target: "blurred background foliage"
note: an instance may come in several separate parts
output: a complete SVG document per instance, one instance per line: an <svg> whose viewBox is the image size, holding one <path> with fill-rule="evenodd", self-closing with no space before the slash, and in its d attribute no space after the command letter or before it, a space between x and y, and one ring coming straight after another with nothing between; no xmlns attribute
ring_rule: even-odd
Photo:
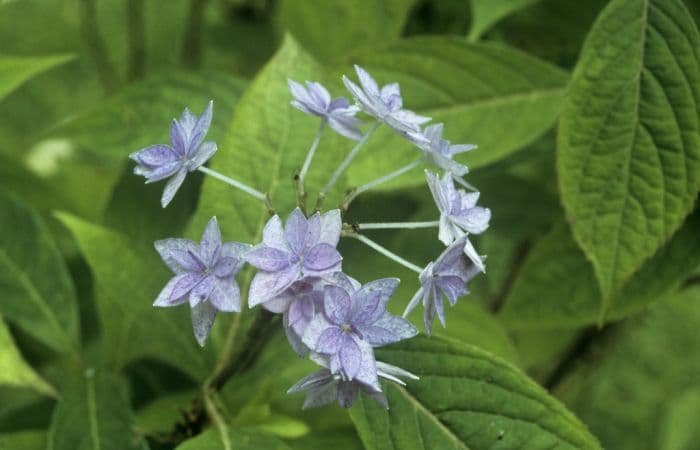
<svg viewBox="0 0 700 450"><path fill-rule="evenodd" d="M700 213L695 211L644 260L621 288L609 296L566 219L557 180L557 124L573 72L593 23L609 2L602 0L152 0L0 0L0 449L78 449L173 448L182 442L180 449L219 449L225 440L205 419L190 416L202 383L230 349L231 337L244 336L251 314L221 315L205 350L195 347L186 310L153 311L151 303L168 274L152 249L153 240L174 235L196 236L211 215L219 216L225 239L251 241L262 217L260 207L193 173L168 209L158 207L162 185L146 185L133 175L128 153L167 138L168 122L187 105L197 112L212 97L216 105L210 137L220 143L216 169L271 189L279 211L288 212L294 203L292 179L315 132L314 120L290 111L284 79L319 79L341 94L340 73L350 73L352 62L366 65L381 82L399 80L407 107L446 123L446 137L456 143L478 143L479 150L468 155L469 181L482 191L481 203L493 211L492 227L475 241L481 253L488 255L488 273L473 282L471 295L449 310L448 327L435 332L447 341L468 343L522 369L575 413L605 448L682 450L698 448L697 414L700 410L700 349L696 331L700 325ZM280 332L249 371L236 376L215 399L237 448L376 448L340 408L300 411L301 398L286 396L286 389L314 367L290 352ZM420 176L402 178L356 200L347 215L350 221L434 220L434 205ZM347 272L363 281L391 275L403 280L392 306L398 314L418 286L414 273L378 257L354 241L340 243ZM391 170L415 151L388 132L379 132L348 173L340 192ZM373 232L373 238L410 260L424 265L442 250L432 229L412 232ZM311 187L319 187L348 146L340 138L325 136L309 177ZM269 160L283 154L277 174L268 174ZM700 17L700 2L685 1L694 20ZM600 324L602 299L612 304ZM280 142L280 127L288 127L290 138Z"/></svg>

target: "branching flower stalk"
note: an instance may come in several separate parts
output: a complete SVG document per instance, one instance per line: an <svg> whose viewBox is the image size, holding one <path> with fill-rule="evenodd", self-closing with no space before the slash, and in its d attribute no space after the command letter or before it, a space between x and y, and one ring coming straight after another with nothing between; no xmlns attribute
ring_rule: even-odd
<svg viewBox="0 0 700 450"><path fill-rule="evenodd" d="M286 221L274 212L268 194L204 166L217 150L216 143L204 140L212 118L212 101L200 117L187 110L171 124L170 145L153 145L130 155L138 163L134 172L145 177L148 183L168 179L161 201L163 208L169 204L189 172L199 170L262 202L272 214L262 230L261 243L224 242L216 218L211 218L198 242L172 237L155 242L156 250L174 275L158 295L153 306L168 307L189 303L195 339L204 347L217 314L242 311L242 296L236 277L246 263L256 270L245 292L248 308L261 307L243 340L207 381L204 388L207 396L222 387L231 377L250 368L281 322L292 350L318 364L319 370L296 383L288 392L306 392L303 408L316 407L335 401L343 407L351 407L362 391L388 409L389 405L379 379L401 384L419 378L403 369L376 360L373 349L415 336L419 332L407 319L408 314L422 302L424 329L430 335L435 316L445 326L444 298L452 305L468 291L467 282L485 270L484 257L478 254L468 237L484 232L489 226L491 211L478 205L479 192L465 192L454 183L470 186L462 177L469 171L452 157L475 148L471 145L452 145L442 138L443 124L420 127L431 120L403 108L403 101L397 82L380 87L364 69L355 66L360 85L342 77L355 102L340 97L333 99L321 84L307 81L304 85L288 79L293 107L320 119L318 130L295 179L298 207L287 214ZM426 169L427 183L439 211L439 219L419 222L376 222L351 225L343 223L343 213L355 197L414 169L425 162L442 171L442 176ZM419 158L350 192L339 208L321 212L322 203L361 149L382 124L417 146ZM376 252L417 273L419 286L401 318L386 311L400 279L386 278L361 283L343 271L343 257L337 248L340 236L356 239ZM305 180L326 128L356 142L319 194L315 213L305 214ZM382 229L405 230L435 228L446 249L432 262L420 267L369 238L363 233ZM372 118L363 134L357 114L361 112ZM211 401L207 406L214 420L221 420Z"/></svg>

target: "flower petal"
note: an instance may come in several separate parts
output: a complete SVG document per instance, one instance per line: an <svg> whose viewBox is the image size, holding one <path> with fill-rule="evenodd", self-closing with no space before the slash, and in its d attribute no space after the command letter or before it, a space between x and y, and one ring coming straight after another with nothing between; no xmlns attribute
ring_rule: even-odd
<svg viewBox="0 0 700 450"><path fill-rule="evenodd" d="M178 160L166 163L160 166L155 168L149 172L146 177L146 183L148 184L163 180L169 177L182 170L182 161Z"/></svg>
<svg viewBox="0 0 700 450"><path fill-rule="evenodd" d="M139 164L144 166L147 168L152 169L177 160L178 158L170 146L161 144L151 146L147 147L131 154L130 158Z"/></svg>
<svg viewBox="0 0 700 450"><path fill-rule="evenodd" d="M170 138L173 150L178 157L183 157L187 156L188 133L176 119L174 119L171 124L170 133Z"/></svg>
<svg viewBox="0 0 700 450"><path fill-rule="evenodd" d="M204 346L216 318L217 311L209 302L202 302L191 309L191 316L194 334L196 339L200 346Z"/></svg>
<svg viewBox="0 0 700 450"><path fill-rule="evenodd" d="M358 141L362 139L363 135L357 126L358 120L354 118L337 115L329 115L327 118L327 122L330 128L337 132L339 134L349 139Z"/></svg>
<svg viewBox="0 0 700 450"><path fill-rule="evenodd" d="M361 350L361 361L360 368L355 378L359 382L375 391L381 391L381 387L378 380L377 370L375 358L373 350L370 344L365 341L359 339L355 339L355 342Z"/></svg>
<svg viewBox="0 0 700 450"><path fill-rule="evenodd" d="M263 244L253 248L244 254L243 259L256 268L269 272L276 272L285 269L291 265L290 254L284 251Z"/></svg>
<svg viewBox="0 0 700 450"><path fill-rule="evenodd" d="M268 220L263 230L263 243L270 247L276 248L288 252L290 251L289 246L285 238L285 234L281 219L277 214Z"/></svg>
<svg viewBox="0 0 700 450"><path fill-rule="evenodd" d="M248 301L249 307L253 307L275 297L285 290L301 276L301 274L298 266L294 265L280 271L272 272L265 272L263 271L256 273L251 283Z"/></svg>
<svg viewBox="0 0 700 450"><path fill-rule="evenodd" d="M330 327L335 326L327 320L324 314L316 314L308 325L302 337L302 340L306 346L312 349L315 349L320 338L323 332Z"/></svg>
<svg viewBox="0 0 700 450"><path fill-rule="evenodd" d="M193 157L192 152L198 149L211 124L213 112L213 102L211 99L204 111L197 121L189 136L189 141L187 144L189 151L188 157Z"/></svg>
<svg viewBox="0 0 700 450"><path fill-rule="evenodd" d="M342 257L335 247L328 244L323 243L313 246L307 253L303 263L305 269L309 269L315 272L320 272L333 269L342 262Z"/></svg>
<svg viewBox="0 0 700 450"><path fill-rule="evenodd" d="M305 356L309 353L310 349L305 345L301 339L301 334L296 331L293 326L288 323L288 314L289 313L285 312L283 318L283 323L286 336L290 345L294 351L296 353L300 356Z"/></svg>
<svg viewBox="0 0 700 450"><path fill-rule="evenodd" d="M209 160L216 152L218 148L216 143L211 141L207 141L202 143L198 149L194 151L192 156L188 164L188 169L190 172L195 170L201 166Z"/></svg>
<svg viewBox="0 0 700 450"><path fill-rule="evenodd" d="M358 383L342 381L338 383L337 390L337 397L338 403L341 407L345 408L349 408L353 406L359 395L359 388Z"/></svg>
<svg viewBox="0 0 700 450"><path fill-rule="evenodd" d="M330 355L338 353L345 341L345 334L338 326L330 326L322 332L313 350L319 353Z"/></svg>
<svg viewBox="0 0 700 450"><path fill-rule="evenodd" d="M209 295L209 302L218 310L224 312L240 312L240 290L235 278L231 277L232 278L220 279L214 279L214 285Z"/></svg>
<svg viewBox="0 0 700 450"><path fill-rule="evenodd" d="M198 245L188 239L174 238L159 240L154 243L154 247L170 270L176 274L180 274L193 271L188 262L186 265L182 258L182 254L192 254L196 255L198 252Z"/></svg>
<svg viewBox="0 0 700 450"><path fill-rule="evenodd" d="M351 323L356 326L369 325L373 323L385 314L388 301L398 287L400 280L397 278L384 278L367 283L358 291L353 296L353 300L351 316Z"/></svg>
<svg viewBox="0 0 700 450"><path fill-rule="evenodd" d="M342 343L339 350L339 357L342 369L347 379L351 380L356 377L360 370L362 362L362 354L360 348L354 339L348 335L341 332L342 338Z"/></svg>
<svg viewBox="0 0 700 450"><path fill-rule="evenodd" d="M305 249L308 227L307 219L299 208L296 208L289 216L285 225L285 238L291 250L297 255L302 255Z"/></svg>
<svg viewBox="0 0 700 450"><path fill-rule="evenodd" d="M385 345L415 336L418 332L416 328L408 321L403 318L386 313L379 319L370 326L364 327L358 327L362 333L364 339L374 347Z"/></svg>
<svg viewBox="0 0 700 450"><path fill-rule="evenodd" d="M375 80L370 76L368 72L358 65L354 65L355 69L359 79L361 85L363 89L369 96L373 96L378 97L380 93L378 86Z"/></svg>
<svg viewBox="0 0 700 450"><path fill-rule="evenodd" d="M339 286L331 285L324 286L324 309L325 315L330 322L340 326L340 325L349 324L351 309L351 298L347 291Z"/></svg>
<svg viewBox="0 0 700 450"><path fill-rule="evenodd" d="M187 173L185 169L180 169L167 183L164 189L164 191L161 197L161 204L164 209L172 200L182 184L183 183Z"/></svg>
<svg viewBox="0 0 700 450"><path fill-rule="evenodd" d="M165 307L178 305L184 302L188 293L205 277L201 274L189 273L184 273L173 278L168 282L154 302L153 306L161 307Z"/></svg>
<svg viewBox="0 0 700 450"><path fill-rule="evenodd" d="M339 241L342 228L342 222L340 210L334 209L322 214L320 218L321 226L320 237L319 235L318 243L324 243L336 247Z"/></svg>
<svg viewBox="0 0 700 450"><path fill-rule="evenodd" d="M206 276L190 291L189 301L191 308L202 302L207 300L214 287L215 282L215 278L212 276Z"/></svg>

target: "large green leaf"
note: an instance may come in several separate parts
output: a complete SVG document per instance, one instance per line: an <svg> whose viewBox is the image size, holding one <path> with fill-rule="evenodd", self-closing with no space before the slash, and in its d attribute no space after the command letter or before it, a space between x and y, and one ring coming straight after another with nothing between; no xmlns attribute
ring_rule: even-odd
<svg viewBox="0 0 700 450"><path fill-rule="evenodd" d="M45 448L46 442L46 432L43 430L31 430L29 431L20 431L0 434L0 450L35 450ZM0 6L2 6L1 1Z"/></svg>
<svg viewBox="0 0 700 450"><path fill-rule="evenodd" d="M604 340L599 341L595 353L600 357L591 359L581 358L566 378L553 391L586 422L605 448L621 450L697 448L697 439L688 447L683 446L685 438L697 437L697 417L692 411L698 411L697 396L700 377L700 342L697 338L697 331L700 324L700 290L696 287L679 293L668 301L656 305L650 313L624 323ZM674 425L685 428L684 433L669 437L668 421L676 412L676 407L690 414ZM670 438L676 446L664 448Z"/></svg>
<svg viewBox="0 0 700 450"><path fill-rule="evenodd" d="M671 401L666 409L664 418L661 424L661 430L659 442L659 449L664 450L693 450L700 439L700 432L696 425L696 419L700 414L700 385L693 388L686 390Z"/></svg>
<svg viewBox="0 0 700 450"><path fill-rule="evenodd" d="M290 0L283 0L279 6L277 20L281 28L291 32L306 49L324 60L335 59L359 48L374 46L395 40L400 36L407 16L416 0L388 0L379 2L372 0L342 0L338 1L308 0L301 2Z"/></svg>
<svg viewBox="0 0 700 450"><path fill-rule="evenodd" d="M231 445L227 446L223 442L220 430L214 427L198 436L183 443L177 447L177 450L258 450L263 449L268 450L289 450L289 447L282 441L270 435L263 434L258 432L235 429L230 430L228 438Z"/></svg>
<svg viewBox="0 0 700 450"><path fill-rule="evenodd" d="M130 240L113 231L66 214L60 214L59 218L73 233L78 245L89 264L94 276L97 308L106 358L118 369L137 358L149 357L164 361L174 365L195 378L203 378L207 372L207 350L199 348L194 338L187 305L177 308L154 308L152 304L158 293L171 276L153 248Z"/></svg>
<svg viewBox="0 0 700 450"><path fill-rule="evenodd" d="M65 63L74 57L71 55L60 55L37 57L31 57L0 55L0 101L6 96L29 79L40 73Z"/></svg>
<svg viewBox="0 0 700 450"><path fill-rule="evenodd" d="M74 375L67 377L61 390L62 397L54 411L52 422L49 432L48 450L126 450L144 448L139 443L140 439L134 434L131 426L132 415L126 395L126 390L118 378L106 372L87 369L83 376Z"/></svg>
<svg viewBox="0 0 700 450"><path fill-rule="evenodd" d="M467 39L472 42L478 40L481 35L493 25L503 18L516 11L531 5L540 0L470 0L472 11L472 22Z"/></svg>
<svg viewBox="0 0 700 450"><path fill-rule="evenodd" d="M479 149L465 154L463 160L471 169L497 161L530 143L553 124L560 110L568 77L566 73L550 64L505 46L493 44L470 44L458 39L443 37L422 37L407 39L383 49L358 54L351 62L360 64L372 74L380 84L396 81L400 83L405 107L432 118L434 122L445 122L445 137L455 143L470 143L478 145ZM365 182L394 170L418 157L419 153L410 143L387 129L381 129L370 140L349 170L350 181L354 184ZM424 177L417 172L413 177L407 176L400 179L393 186L414 186L424 182ZM339 80L341 72L355 78L352 66L345 66L334 72L333 78Z"/></svg>
<svg viewBox="0 0 700 450"><path fill-rule="evenodd" d="M700 185L700 122L698 116L700 97L700 36L687 10L680 0L614 0L602 12L590 33L575 72L559 127L558 168L561 195L575 238L593 264L605 303L603 313L609 308L611 296L676 231L692 208Z"/></svg>
<svg viewBox="0 0 700 450"><path fill-rule="evenodd" d="M567 225L561 221L551 232L538 243L528 256L511 290L501 313L501 318L511 329L552 328L592 324L599 318L602 295L596 281L592 267L576 244ZM676 288L689 276L700 263L700 212L693 214L667 244L661 248L619 292L612 297L613 303L608 313L608 319L619 319L641 310Z"/></svg>
<svg viewBox="0 0 700 450"><path fill-rule="evenodd" d="M599 449L598 444L582 423L560 403L516 368L498 358L471 346L451 344L436 338L429 339L418 337L401 344L377 351L378 359L400 366L420 376L420 380L409 382L405 388L389 383L384 385L390 404L388 411L377 405L372 399L365 397L350 411L367 450L410 449L468 449L477 450L495 448L550 449Z"/></svg>
<svg viewBox="0 0 700 450"><path fill-rule="evenodd" d="M78 322L75 291L66 266L54 242L45 225L38 215L12 196L8 196L0 192L0 273L0 291L2 295L0 302L0 313L9 321L14 323L49 347L62 352L76 351L78 335Z"/></svg>
<svg viewBox="0 0 700 450"><path fill-rule="evenodd" d="M54 389L36 373L28 363L24 359L17 348L2 318L0 316L0 385L24 387L32 388L40 392L51 395L55 395Z"/></svg>
<svg viewBox="0 0 700 450"><path fill-rule="evenodd" d="M229 131L219 145L220 149L212 159L211 168L271 195L275 207L284 218L291 211L296 203L293 174L300 169L318 126L319 122L295 109L289 104L291 97L287 85L287 78L298 80L315 79L321 72L319 67L291 37L287 36L279 50L252 82L239 101ZM193 231L198 233L209 218L216 215L224 232L229 238L245 242L254 242L267 214L261 202L217 180L209 178L203 184L201 199ZM318 187L329 178L328 169L337 163L341 150L336 154L318 151L306 182L310 188ZM225 230L232 230L235 234L227 234Z"/></svg>

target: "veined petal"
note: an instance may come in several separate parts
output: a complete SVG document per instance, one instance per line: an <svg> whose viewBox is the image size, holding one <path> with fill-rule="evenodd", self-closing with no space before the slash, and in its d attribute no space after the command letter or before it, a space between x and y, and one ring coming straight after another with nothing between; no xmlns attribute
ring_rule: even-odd
<svg viewBox="0 0 700 450"><path fill-rule="evenodd" d="M183 265L180 255L183 253L191 253L196 255L198 252L198 245L187 239L173 238L166 239L155 241L154 246L157 251L167 266L176 274L180 274L192 271L189 265Z"/></svg>
<svg viewBox="0 0 700 450"><path fill-rule="evenodd" d="M351 117L347 117L339 115L329 115L326 120L330 128L337 132L339 134L349 139L358 141L362 139L363 135L361 131L357 127L357 120Z"/></svg>
<svg viewBox="0 0 700 450"><path fill-rule="evenodd" d="M188 133L176 119L173 119L170 130L170 138L173 150L178 157L186 157L187 153Z"/></svg>
<svg viewBox="0 0 700 450"><path fill-rule="evenodd" d="M381 387L378 380L376 362L373 350L370 344L365 341L356 338L355 342L361 350L361 362L359 371L355 377L356 381L360 382L377 392L381 391Z"/></svg>
<svg viewBox="0 0 700 450"><path fill-rule="evenodd" d="M488 229L491 213L490 209L481 207L473 207L468 210L462 215L456 217L452 217L453 222L457 224L462 229L472 234L479 234Z"/></svg>
<svg viewBox="0 0 700 450"><path fill-rule="evenodd" d="M324 86L317 82L307 81L308 92L312 98L320 105L324 107L324 110L327 110L329 106L331 101L331 97L329 92Z"/></svg>
<svg viewBox="0 0 700 450"><path fill-rule="evenodd" d="M186 170L181 168L166 184L165 188L161 197L161 204L164 209L172 200L182 184L186 176L187 172Z"/></svg>
<svg viewBox="0 0 700 450"><path fill-rule="evenodd" d="M365 325L369 325L373 323L385 314L388 301L398 287L400 280L397 278L385 278L372 281L366 284L353 295L353 299L351 317L351 323L357 326Z"/></svg>
<svg viewBox="0 0 700 450"><path fill-rule="evenodd" d="M224 242L221 247L221 257L230 257L240 261L241 266L243 263L243 255L253 247L249 244L236 242Z"/></svg>
<svg viewBox="0 0 700 450"><path fill-rule="evenodd" d="M188 153L188 157L194 156L191 154L199 147L211 124L213 112L213 101L210 100L201 116L198 119L194 127L189 135L189 142L187 143Z"/></svg>
<svg viewBox="0 0 700 450"><path fill-rule="evenodd" d="M318 241L318 243L324 243L334 247L338 244L342 228L342 223L341 214L338 209L334 209L322 214L320 218L321 229Z"/></svg>
<svg viewBox="0 0 700 450"><path fill-rule="evenodd" d="M323 332L330 327L334 327L334 324L330 323L324 314L316 314L308 325L302 337L302 340L306 346L312 349L315 349L320 338Z"/></svg>
<svg viewBox="0 0 700 450"><path fill-rule="evenodd" d="M215 281L215 277L211 276L204 276L200 282L195 286L192 289L190 293L189 300L190 306L193 307L198 304L207 300L214 287Z"/></svg>
<svg viewBox="0 0 700 450"><path fill-rule="evenodd" d="M296 255L302 255L305 249L308 227L307 219L298 207L290 215L285 225L285 238L291 249Z"/></svg>
<svg viewBox="0 0 700 450"><path fill-rule="evenodd" d="M156 182L162 180L171 176L176 173L182 169L182 161L178 160L166 163L161 166L155 168L150 171L146 177L146 183L148 184Z"/></svg>
<svg viewBox="0 0 700 450"><path fill-rule="evenodd" d="M454 233L452 231L452 225L448 216L443 212L440 217L439 226L439 231L438 238L444 245L449 246L455 239Z"/></svg>
<svg viewBox="0 0 700 450"><path fill-rule="evenodd" d="M273 247L269 247L265 244L261 244L246 252L243 257L248 263L257 268L269 272L275 272L290 267L291 263L290 259L291 255L286 252Z"/></svg>
<svg viewBox="0 0 700 450"><path fill-rule="evenodd" d="M351 313L351 298L347 291L339 286L331 285L324 286L324 303L323 301L325 315L330 322L339 326L350 323Z"/></svg>
<svg viewBox="0 0 700 450"><path fill-rule="evenodd" d="M196 339L200 346L204 346L216 318L217 310L208 302L203 302L191 309L191 316L194 334Z"/></svg>
<svg viewBox="0 0 700 450"><path fill-rule="evenodd" d="M319 272L335 268L342 261L342 257L335 247L328 244L323 243L314 246L306 254L303 265L305 269L310 269L315 272Z"/></svg>
<svg viewBox="0 0 700 450"><path fill-rule="evenodd" d="M157 144L145 148L135 152L130 155L130 158L139 164L145 166L146 168L153 169L177 160L178 157L170 146L161 144Z"/></svg>
<svg viewBox="0 0 700 450"><path fill-rule="evenodd" d="M263 243L269 247L271 247L288 252L290 251L289 246L285 238L285 234L281 219L277 214L269 219L264 228L262 236L263 238Z"/></svg>
<svg viewBox="0 0 700 450"><path fill-rule="evenodd" d="M362 333L364 339L370 344L375 347L385 345L405 339L413 337L418 333L417 329L406 319L386 313L381 318L369 326L363 327L358 327Z"/></svg>
<svg viewBox="0 0 700 450"><path fill-rule="evenodd" d="M232 276L231 278L221 279L214 279L214 285L209 295L209 302L218 310L224 312L240 312L240 289L235 279Z"/></svg>
<svg viewBox="0 0 700 450"><path fill-rule="evenodd" d="M186 273L172 278L163 289L152 306L165 307L178 305L185 302L187 295L204 277L202 274Z"/></svg>
<svg viewBox="0 0 700 450"><path fill-rule="evenodd" d="M319 353L330 355L336 354L341 348L344 342L346 336L340 328L336 326L330 326L323 331L319 337L313 350Z"/></svg>
<svg viewBox="0 0 700 450"><path fill-rule="evenodd" d="M300 278L301 274L298 266L294 265L280 271L272 272L267 272L261 271L256 273L251 283L248 300L249 307L253 307L268 300L273 298L278 295Z"/></svg>
<svg viewBox="0 0 700 450"><path fill-rule="evenodd" d="M301 334L296 331L293 326L288 323L288 314L289 313L285 312L283 318L283 324L288 341L293 350L300 356L306 356L311 350L305 345L301 339Z"/></svg>
<svg viewBox="0 0 700 450"><path fill-rule="evenodd" d="M350 408L354 404L357 399L359 395L359 387L357 383L352 382L340 381L337 386L337 400L339 405L344 408Z"/></svg>
<svg viewBox="0 0 700 450"><path fill-rule="evenodd" d="M378 86L375 80L370 76L368 72L358 65L355 65L354 67L358 76L361 85L364 91L370 96L379 97L380 93Z"/></svg>
<svg viewBox="0 0 700 450"><path fill-rule="evenodd" d="M359 346L351 336L343 333L342 336L342 341L339 350L339 358L341 365L341 367L347 379L351 380L356 377L360 370L362 362L362 354Z"/></svg>
<svg viewBox="0 0 700 450"><path fill-rule="evenodd" d="M216 217L212 217L207 224L203 232L200 243L200 255L209 268L215 264L217 258L218 258L222 243L220 231Z"/></svg>
<svg viewBox="0 0 700 450"><path fill-rule="evenodd" d="M216 152L218 148L216 143L211 141L206 141L201 144L196 151L194 151L188 165L188 170L193 171L207 162Z"/></svg>

